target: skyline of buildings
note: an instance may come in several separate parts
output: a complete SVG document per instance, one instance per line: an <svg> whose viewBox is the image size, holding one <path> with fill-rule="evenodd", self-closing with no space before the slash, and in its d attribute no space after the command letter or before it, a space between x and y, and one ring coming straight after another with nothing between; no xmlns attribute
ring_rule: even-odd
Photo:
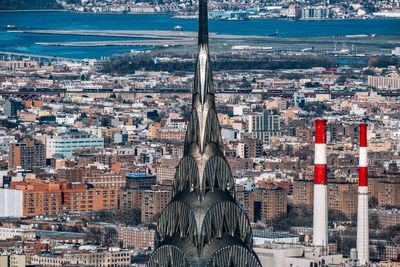
<svg viewBox="0 0 400 267"><path fill-rule="evenodd" d="M173 150L166 147L160 150L151 146L147 148L139 142L133 145L134 149L130 152L119 147L113 154L109 148L84 148L76 152L73 157L53 160L52 166L59 169L59 176L55 179L64 179L75 183L84 182L92 185L96 188L112 188L117 187L126 192L134 194L130 200L124 200L119 197L119 207L128 210L132 208L141 210L142 222L147 221L164 208L170 199L169 197L159 199L155 194L162 188L155 190L148 187L152 184L159 183L171 184L171 173L166 175L160 166L176 166L176 158L180 157L181 153L175 154L174 158L168 159L169 155L173 155ZM249 175L262 175L252 182L241 185L239 181L235 188L238 200L249 215L250 221L269 223L280 217L280 213L287 213L288 202L287 196L293 195L293 206L300 205L299 198L303 198L305 203L309 205L312 194L312 172L308 173L307 168L301 174L295 175L289 173L297 168L297 163L301 166L311 165L310 158L303 162L296 163L288 159L286 155L274 154L284 160L275 162L265 158L265 143L249 138L242 133L233 139L230 135L225 135L226 141L231 144L225 152L235 171L243 172L241 180L246 181L255 178L246 178L246 168ZM328 185L328 204L329 212L338 211L344 214L344 220L354 218L355 211L357 206L356 189L357 176L350 173L355 172L357 163L355 146L357 138L356 124L349 124L345 125L328 120L327 131ZM381 167L376 163L387 160L388 147L397 147L370 142L370 150L373 173L380 173L380 178L370 174L370 197L376 197L378 206L383 208L388 205L398 206L397 193L398 182L396 173L398 173L395 163ZM155 175L140 175L132 176L118 174L124 167L123 161L130 162L136 161L141 164L150 164L164 153L156 152L161 150L168 151L167 156L160 165L156 164L152 168ZM288 131L284 117L280 116L282 121L281 135L267 143L273 144L275 140L280 140L289 134L293 134L293 140L299 138L312 145L314 135L312 130L306 134L299 135L299 126L294 123L294 131ZM222 118L222 121L226 121L241 132L249 132L245 122L238 123L237 119ZM379 128L370 128L374 140L385 138L382 131L374 132ZM25 173L25 181L29 177L47 177L36 170L32 173ZM307 154L306 150L302 151L302 146L297 144L298 148L291 152ZM298 189L300 183L309 184L308 189ZM344 144L334 140L342 140L347 137L350 143ZM295 177L292 183L284 182L288 176ZM286 169L278 175L273 171L266 170ZM389 245L387 255L393 255L393 248ZM266 104L273 107L276 103L275 99ZM172 142L162 139L155 139L155 142ZM108 142L115 143L115 138L108 138ZM164 187L166 195L170 194L168 187ZM150 197L143 197L143 193L151 193ZM49 215L54 204L49 203ZM340 180L341 175L339 171L343 171L344 180ZM271 180L270 184L261 182L266 179ZM333 179L330 175L334 173L339 178ZM171 127L171 124L165 121L165 127ZM19 175L13 177L11 173L10 179L15 180ZM340 166L335 172L332 166ZM243 138L238 144L236 138ZM125 185L132 188L123 190ZM287 110L286 105L282 105L282 109ZM306 133L308 129L303 129L301 133ZM154 198L152 202L148 202L148 198ZM244 115L246 121L251 117ZM239 194L242 186L244 193ZM94 179L101 179L97 184ZM10 182L11 188L15 182ZM68 203L68 198L62 200ZM236 109L238 113L240 103ZM77 211L86 209L77 208ZM17 168L17 173L22 170ZM104 208L98 207L92 210ZM73 161L77 162L71 165Z"/></svg>
<svg viewBox="0 0 400 267"><path fill-rule="evenodd" d="M309 20L310 19L325 19L375 17L400 17L399 12L400 5L399 1L376 1L370 2L356 1L344 4L337 2L324 1L317 3L310 1L304 1L300 2L292 1L277 1L273 2L253 1L228 1L218 2L210 1L210 9L209 18L221 20L240 20L265 18L274 19L280 18ZM179 3L164 1L166 2L137 2L115 1L111 3L108 1L78 1L74 3L67 3L61 2L64 9L69 11L80 12L103 13L142 14L171 14L177 18L196 18L198 11L196 3L185 1L180 1Z"/></svg>
<svg viewBox="0 0 400 267"><path fill-rule="evenodd" d="M333 69L314 65L287 69L211 70L211 60L227 60L231 63L247 58L257 61L266 51L246 50L209 53L206 8L208 2L201 0L199 50L195 72L184 70L155 71L144 68L128 75L99 71L100 60L92 62L60 60L34 65L0 64L0 214L0 266L64 266L79 265L102 266L151 266L208 263L214 266L244 266L244 260L251 266L359 266L390 267L400 265L400 112L399 95L400 67L395 60L381 66L370 64L343 64ZM166 62L194 61L194 55L177 56L167 52L161 56L143 52L140 56L161 59ZM290 16L298 16L300 7L290 6L293 10Z"/></svg>

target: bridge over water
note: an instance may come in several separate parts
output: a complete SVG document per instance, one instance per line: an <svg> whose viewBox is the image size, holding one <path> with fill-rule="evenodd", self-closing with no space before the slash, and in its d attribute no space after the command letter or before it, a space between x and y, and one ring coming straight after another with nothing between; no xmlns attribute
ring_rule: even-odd
<svg viewBox="0 0 400 267"><path fill-rule="evenodd" d="M88 63L89 59L82 59L68 58L52 56L40 55L30 54L26 53L22 53L6 51L0 51L0 60L18 60L27 59L39 62L53 62L66 61L71 62Z"/></svg>

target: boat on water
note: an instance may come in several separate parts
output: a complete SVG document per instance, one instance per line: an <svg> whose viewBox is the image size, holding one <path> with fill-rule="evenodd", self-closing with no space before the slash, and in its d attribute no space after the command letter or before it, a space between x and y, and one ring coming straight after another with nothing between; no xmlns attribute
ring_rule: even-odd
<svg viewBox="0 0 400 267"><path fill-rule="evenodd" d="M174 31L182 31L183 30L182 27L183 26L177 25L174 27Z"/></svg>
<svg viewBox="0 0 400 267"><path fill-rule="evenodd" d="M279 32L278 34L278 28L275 33L269 34L266 35L268 36L278 36Z"/></svg>

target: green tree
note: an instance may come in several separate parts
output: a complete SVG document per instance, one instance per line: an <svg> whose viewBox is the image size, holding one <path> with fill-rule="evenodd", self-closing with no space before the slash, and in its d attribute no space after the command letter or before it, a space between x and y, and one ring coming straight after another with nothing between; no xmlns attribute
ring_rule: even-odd
<svg viewBox="0 0 400 267"><path fill-rule="evenodd" d="M376 208L378 205L378 199L376 197L372 196L368 199L368 207L371 208Z"/></svg>
<svg viewBox="0 0 400 267"><path fill-rule="evenodd" d="M383 260L381 259L385 259L385 245L381 242L379 242L376 246L377 251L378 255L378 259Z"/></svg>
<svg viewBox="0 0 400 267"><path fill-rule="evenodd" d="M91 240L96 244L101 244L102 240L102 233L98 228L90 227L92 228L88 228L90 235Z"/></svg>
<svg viewBox="0 0 400 267"><path fill-rule="evenodd" d="M117 243L118 235L116 229L112 227L108 227L104 229L104 234L103 232L104 238L103 242L104 244L105 245L112 246L116 244Z"/></svg>
<svg viewBox="0 0 400 267"><path fill-rule="evenodd" d="M371 214L370 212L369 217L369 227L372 229L380 229L380 226L379 219L377 215L378 214L373 213Z"/></svg>

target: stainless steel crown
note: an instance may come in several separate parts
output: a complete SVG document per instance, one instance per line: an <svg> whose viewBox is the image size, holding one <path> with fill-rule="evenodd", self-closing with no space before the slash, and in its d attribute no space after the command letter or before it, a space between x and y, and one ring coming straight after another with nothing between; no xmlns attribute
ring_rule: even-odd
<svg viewBox="0 0 400 267"><path fill-rule="evenodd" d="M207 1L199 0L199 9L198 52L192 101L192 110L185 140L184 155L177 168L174 180L174 197L163 211L158 221L156 239L157 246L148 263L148 267L187 266L262 266L252 249L252 233L249 220L245 212L238 202L233 198L234 190L234 183L230 167L223 154L222 141L219 123L215 108L215 100L209 52Z"/></svg>

